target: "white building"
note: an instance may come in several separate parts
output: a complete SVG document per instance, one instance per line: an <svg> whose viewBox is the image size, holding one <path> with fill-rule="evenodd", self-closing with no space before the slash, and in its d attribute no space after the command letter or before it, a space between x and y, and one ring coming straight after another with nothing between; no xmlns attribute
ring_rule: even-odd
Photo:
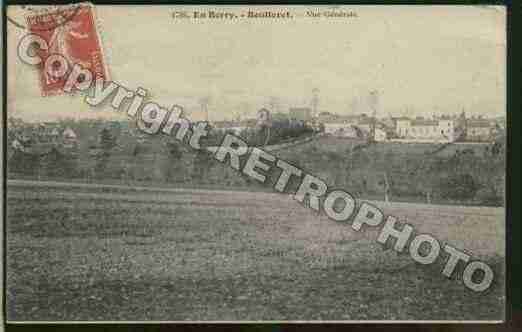
<svg viewBox="0 0 522 332"><path fill-rule="evenodd" d="M212 123L212 125L216 131L226 132L227 131L233 132L235 135L239 135L242 131L247 130L255 129L259 121L255 119L247 119L240 121L219 121Z"/></svg>
<svg viewBox="0 0 522 332"><path fill-rule="evenodd" d="M466 140L471 141L475 141L479 142L490 141L492 140L494 130L494 126L490 121L481 119L472 119L466 121Z"/></svg>
<svg viewBox="0 0 522 332"><path fill-rule="evenodd" d="M77 143L77 138L78 138L75 132L69 127L68 127L63 131L62 135L63 139L64 147L74 147L78 142Z"/></svg>
<svg viewBox="0 0 522 332"><path fill-rule="evenodd" d="M342 121L333 121L331 122L327 122L323 123L325 133L328 134L339 137L344 137L355 138L359 137L359 132L355 126L349 123Z"/></svg>
<svg viewBox="0 0 522 332"><path fill-rule="evenodd" d="M453 142L458 136L455 120L451 119L439 119L435 120L423 119L401 119L397 121L396 133L399 137L405 139L410 139L422 141L442 141Z"/></svg>
<svg viewBox="0 0 522 332"><path fill-rule="evenodd" d="M374 139L378 142L382 142L387 140L387 134L384 130L379 128L375 128Z"/></svg>

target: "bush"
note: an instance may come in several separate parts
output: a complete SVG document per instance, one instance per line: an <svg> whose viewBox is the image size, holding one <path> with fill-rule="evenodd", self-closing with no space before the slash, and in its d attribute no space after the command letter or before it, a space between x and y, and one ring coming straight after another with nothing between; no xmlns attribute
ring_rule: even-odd
<svg viewBox="0 0 522 332"><path fill-rule="evenodd" d="M37 175L40 165L40 160L39 156L15 150L8 162L8 171L14 173L19 173L25 175Z"/></svg>
<svg viewBox="0 0 522 332"><path fill-rule="evenodd" d="M451 175L447 177L442 179L439 184L439 192L441 197L447 199L463 201L473 199L475 195L480 188L480 186L473 176L469 174L457 174L455 175Z"/></svg>
<svg viewBox="0 0 522 332"><path fill-rule="evenodd" d="M502 206L503 204L503 197L502 197L492 190L487 188L482 188L476 193L475 198L480 205L489 206Z"/></svg>

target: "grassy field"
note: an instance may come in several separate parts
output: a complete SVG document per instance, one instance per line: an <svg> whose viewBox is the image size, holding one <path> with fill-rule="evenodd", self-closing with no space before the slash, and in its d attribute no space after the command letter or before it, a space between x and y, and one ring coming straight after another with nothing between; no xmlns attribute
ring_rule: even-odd
<svg viewBox="0 0 522 332"><path fill-rule="evenodd" d="M491 144L485 144L477 143L473 144L465 143L455 143L451 144L439 151L442 146L447 144L437 143L393 143L389 142L372 144L369 150L384 153L388 152L399 153L407 155L417 155L434 154L445 157L454 155L457 150L469 149L474 151L477 155L481 155L485 151L485 147ZM364 140L356 139L333 137L335 136L324 136L316 139L312 142L292 147L292 150L298 152L304 152L308 150L313 146L322 151L330 152L345 153L355 146L367 144Z"/></svg>
<svg viewBox="0 0 522 332"><path fill-rule="evenodd" d="M199 190L136 190L113 187L59 186L52 184L10 184L7 193L7 308L9 320L362 320L370 319L469 320L503 320L504 290L504 211L500 208L416 205L403 203L379 204L386 214L392 214L410 223L420 232L426 232L469 252L493 265L497 280L487 293L477 294L467 290L459 280L448 280L440 274L441 264L430 267L415 265L409 256L384 249L375 242L377 231L354 232L349 225L334 222L300 205L288 196L270 193Z"/></svg>

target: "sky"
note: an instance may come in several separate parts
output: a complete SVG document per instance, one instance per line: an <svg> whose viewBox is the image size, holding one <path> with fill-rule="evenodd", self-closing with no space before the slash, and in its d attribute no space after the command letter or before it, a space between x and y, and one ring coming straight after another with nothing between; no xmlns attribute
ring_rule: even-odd
<svg viewBox="0 0 522 332"><path fill-rule="evenodd" d="M290 11L294 17L290 19L239 19L235 20L187 19L173 19L171 15L174 10L198 11L217 10L241 13L255 8L238 7L120 6L97 6L96 10L105 56L112 79L131 89L142 87L150 90L152 99L167 107L173 104L182 105L193 120L202 120L204 116L198 102L204 96L209 97L210 120L219 120L253 116L258 109L269 106L275 99L278 112L287 112L289 107L310 106L313 88L318 88L319 110L348 115L369 111L368 98L370 91L378 91L377 115L381 117L399 115L420 116L460 113L463 109L467 114L490 116L505 115L506 93L506 64L505 11L503 7L472 6L350 6L336 7L338 11L354 11L358 17L344 18L311 18L304 15L307 10L326 10L332 7L257 7L256 10ZM8 23L8 114L29 121L50 121L62 118L94 118L117 119L126 117L109 108L93 108L86 105L80 96L41 97L36 70L16 57L16 45L26 31ZM10 7L7 14L18 19L25 12L19 7Z"/></svg>

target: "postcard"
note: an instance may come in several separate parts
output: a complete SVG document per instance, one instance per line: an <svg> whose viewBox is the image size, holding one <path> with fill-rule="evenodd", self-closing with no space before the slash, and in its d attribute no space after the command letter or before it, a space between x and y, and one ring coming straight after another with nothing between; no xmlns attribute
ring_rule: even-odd
<svg viewBox="0 0 522 332"><path fill-rule="evenodd" d="M73 322L502 322L505 318L506 211L506 8L499 6L232 6L98 5L86 2L60 6L7 5L7 107L4 113L6 175L5 212L5 312L9 323Z"/></svg>

